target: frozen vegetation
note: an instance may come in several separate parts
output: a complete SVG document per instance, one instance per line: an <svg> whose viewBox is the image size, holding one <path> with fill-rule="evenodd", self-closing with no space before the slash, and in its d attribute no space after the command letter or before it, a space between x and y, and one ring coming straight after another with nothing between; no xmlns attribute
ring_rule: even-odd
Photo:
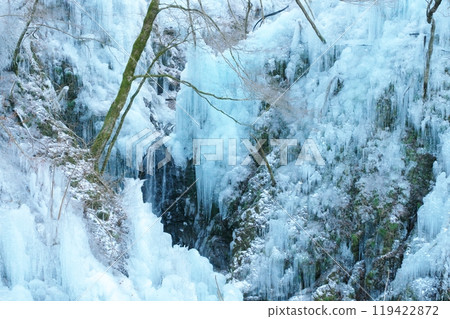
<svg viewBox="0 0 450 319"><path fill-rule="evenodd" d="M326 42L322 42L295 1L190 0L190 10L168 9L160 11L150 40L138 64L136 74L166 74L170 77L147 79L128 113L103 177L96 173L88 149L121 85L122 73L150 2L118 0L72 1L41 0L21 45L18 75L10 71L11 58L34 1L0 2L0 220L0 300L380 300L448 300L450 296L450 37L449 0L443 0L433 17L436 25L427 96L422 97L431 26L427 21L427 1L423 0L339 1L301 1ZM153 159L144 148L134 137L144 130L167 137ZM169 151L173 161L149 175L148 166L161 160ZM266 141L252 160L248 149L258 140ZM223 148L222 159L208 162L206 155L215 153ZM255 25L263 13L267 15L290 5L287 9ZM195 150L195 139L211 139L212 143ZM151 61L164 48L169 48L147 73ZM142 166L140 172L126 160L130 158ZM136 90L141 79L136 79L130 94ZM173 2L187 9L186 1ZM287 149L278 141L290 140ZM135 154L129 155L131 140Z"/></svg>

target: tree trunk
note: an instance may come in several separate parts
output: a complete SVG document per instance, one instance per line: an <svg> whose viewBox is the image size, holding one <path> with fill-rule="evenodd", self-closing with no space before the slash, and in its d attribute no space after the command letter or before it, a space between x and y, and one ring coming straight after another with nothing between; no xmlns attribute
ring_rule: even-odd
<svg viewBox="0 0 450 319"><path fill-rule="evenodd" d="M116 97L109 110L106 116L103 126L95 140L91 148L91 155L98 161L112 135L115 125L126 102L132 85L133 79L138 62L145 48L152 31L154 22L159 12L160 0L152 0L150 4L139 35L135 41L133 46L132 51L125 69L120 87ZM95 167L98 169L98 162Z"/></svg>
<svg viewBox="0 0 450 319"><path fill-rule="evenodd" d="M17 76L18 73L18 64L19 66L18 58L23 40L30 25L34 17L37 7L39 0L35 0L32 7L29 17L28 22L27 20L26 25L19 38L12 58L11 69Z"/></svg>
<svg viewBox="0 0 450 319"><path fill-rule="evenodd" d="M436 0L434 1L434 5L432 8L431 6L433 2L431 0L427 8L427 21L430 25L432 23L432 19L435 12L436 12L442 1L443 0Z"/></svg>
<svg viewBox="0 0 450 319"><path fill-rule="evenodd" d="M132 106L135 99L138 95L144 84L147 79L146 77L143 77L138 87L135 92L131 97L129 102L121 118L120 119L119 124L109 145L105 156L103 160L103 166L102 164L99 174L103 174L105 170L111 154L114 145L117 140L123 125L126 117ZM169 46L165 48L158 52L150 65L147 70L147 74L150 73L155 63L160 59L163 54L167 52L172 48L177 45L172 45L174 46Z"/></svg>
<svg viewBox="0 0 450 319"><path fill-rule="evenodd" d="M435 27L436 29L435 20L431 18L431 27L430 38L427 52L426 57L426 63L424 75L423 97L423 100L426 101L428 97L428 86L430 74L431 61L431 57L433 52L435 33Z"/></svg>
<svg viewBox="0 0 450 319"><path fill-rule="evenodd" d="M426 64L424 74L423 98L424 102L428 99L428 86L430 74L431 58L433 53L433 49L435 36L435 32L436 26L435 21L433 17L434 13L436 12L442 1L443 0L435 0L432 7L433 1L430 1L428 5L426 14L428 23L431 24L430 38L426 58Z"/></svg>

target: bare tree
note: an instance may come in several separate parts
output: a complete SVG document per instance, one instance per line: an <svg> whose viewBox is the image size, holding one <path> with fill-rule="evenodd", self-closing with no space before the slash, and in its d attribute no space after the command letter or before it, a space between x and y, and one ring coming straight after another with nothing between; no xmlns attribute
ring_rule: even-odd
<svg viewBox="0 0 450 319"><path fill-rule="evenodd" d="M182 80L171 74L158 72L152 73L152 68L161 56L168 50L180 44L181 43L175 43L156 54L148 69L146 74L139 75L135 75L137 64L143 53L146 44L152 32L154 23L159 13L163 10L170 9L181 10L187 14L186 18L188 22L188 35L195 32L193 22L193 14L202 17L208 27L214 29L220 39L216 39L226 44L236 65L230 61L226 61L238 75L244 78L242 74L243 70L233 55L232 46L227 36L213 18L204 12L203 8L200 5L200 10L190 7L183 7L175 4L162 7L157 0L152 0L149 7L140 33L133 47L132 52L124 72L121 85L116 97L107 114L102 128L95 139L91 149L91 153L96 161L96 170L103 174L105 169L113 147L118 137L126 116L139 92L144 84L146 79L150 78L155 79L165 78L190 88L203 99L214 109L238 124L252 128L252 126L241 122L214 105L213 100L241 101L243 100L224 96L220 96L212 93L203 91L188 81ZM133 81L141 78L139 86L131 98L124 112L122 112L129 95ZM268 169L273 185L277 184L265 154L261 151L261 155ZM99 161L103 154L105 155L101 166ZM252 9L249 4L247 10Z"/></svg>
<svg viewBox="0 0 450 319"><path fill-rule="evenodd" d="M218 111L238 122L238 121L215 106L208 98L213 98L219 100L238 100L231 98L218 96L207 92L201 91L188 81L181 80L169 74L149 74L152 67L165 51L164 50L157 54L149 68L147 74L141 75L134 75L139 61L152 32L154 23L158 15L162 10L171 9L176 9L187 13L187 18L189 22L188 32L195 34L192 15L194 13L201 16L217 29L223 39L226 36L220 31L220 27L215 23L213 19L202 10L195 9L188 6L187 8L177 5L169 5L161 8L159 0L153 0L150 4L139 35L134 44L133 48L123 75L121 84L119 90L115 99L108 110L104 123L91 148L91 154L96 161L96 170L103 172L109 159L113 147L121 130L124 120L134 100L145 82L145 78L166 78L192 88L197 94L207 101L209 105ZM127 101L133 81L139 78L142 79L137 91L133 95L125 111L121 118L121 113ZM99 161L106 150L106 152L101 169Z"/></svg>
<svg viewBox="0 0 450 319"><path fill-rule="evenodd" d="M91 148L91 153L97 161L101 156L105 148L113 133L114 128L122 110L124 107L131 89L133 79L138 62L139 61L149 39L157 16L160 11L160 0L152 0L148 8L140 33L134 43L130 57L123 73L122 80L119 90L115 99L110 107L105 119L104 123Z"/></svg>
<svg viewBox="0 0 450 319"><path fill-rule="evenodd" d="M147 78L143 76L141 80L138 87L135 92L131 97L126 109L121 117L119 124L109 145L101 168L100 173L103 174L105 170L113 148L115 143L117 140L123 125L126 117L132 106L135 99L138 95L144 85ZM162 56L171 49L179 45L183 42L186 41L187 37L181 42L173 43L168 46L164 48L156 54L147 70L147 74L150 73L153 67Z"/></svg>
<svg viewBox="0 0 450 319"><path fill-rule="evenodd" d="M423 97L423 101L427 100L428 96L428 87L430 72L431 61L431 57L433 52L435 35L436 26L435 21L433 17L434 13L436 12L442 1L443 0L430 0L428 4L426 13L427 21L431 25L430 38L428 45L428 48L426 56L426 64L424 74Z"/></svg>
<svg viewBox="0 0 450 319"><path fill-rule="evenodd" d="M18 70L19 60L18 60L23 40L33 20L38 6L39 0L35 0L32 7L25 26L21 34L20 35L13 54L11 65L11 71L13 71L16 75L18 74Z"/></svg>

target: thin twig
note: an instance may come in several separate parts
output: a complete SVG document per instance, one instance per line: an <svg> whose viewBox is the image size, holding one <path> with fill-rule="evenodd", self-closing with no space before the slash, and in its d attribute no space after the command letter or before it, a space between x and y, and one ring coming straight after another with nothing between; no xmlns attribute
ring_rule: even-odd
<svg viewBox="0 0 450 319"><path fill-rule="evenodd" d="M62 210L65 199L71 182L72 176L71 176L68 181L64 192L63 198L62 198L57 219L59 222L62 212Z"/></svg>
<svg viewBox="0 0 450 319"><path fill-rule="evenodd" d="M277 184L273 173L273 171L269 163L265 153L261 145L260 145L261 147L259 147L258 152L260 154L264 161L268 171L271 179L271 183L274 188ZM250 134L257 144L259 144L258 140L254 135Z"/></svg>
<svg viewBox="0 0 450 319"><path fill-rule="evenodd" d="M40 23L38 24L33 24L33 27L43 27L57 31L62 33L76 40L81 41L94 41L98 42L103 45L107 45L107 43L106 42L95 38L87 37L78 37L67 32L56 27L51 26L44 24Z"/></svg>
<svg viewBox="0 0 450 319"><path fill-rule="evenodd" d="M249 15L250 15L253 4L252 4L251 0L248 0L246 14L245 13L244 26L244 40L247 36L248 28Z"/></svg>
<svg viewBox="0 0 450 319"><path fill-rule="evenodd" d="M217 293L219 301L224 301L224 299L218 284L217 277L216 275L215 277L215 281L217 289Z"/></svg>
<svg viewBox="0 0 450 319"><path fill-rule="evenodd" d="M336 76L332 78L327 88L324 101L322 108L321 112L320 110L320 115L322 115L322 113L326 113L325 110L325 109L327 105L328 100L331 89L333 83L337 77L338 76Z"/></svg>
<svg viewBox="0 0 450 319"><path fill-rule="evenodd" d="M52 171L52 181L51 186L50 203L50 216L52 220L53 218L53 206L54 188L54 179L55 167L51 167Z"/></svg>
<svg viewBox="0 0 450 319"><path fill-rule="evenodd" d="M4 129L9 136L10 138L13 142L18 148L25 157L31 161L31 159L24 151L18 143L17 141L9 129L4 125L0 122L0 126Z"/></svg>
<svg viewBox="0 0 450 319"><path fill-rule="evenodd" d="M317 28L314 22L309 15L307 11L303 5L300 1L301 0L296 0L296 2L302 11L308 21L312 27L316 34L318 36L322 43L326 44L326 40L325 39L321 34Z"/></svg>
<svg viewBox="0 0 450 319"><path fill-rule="evenodd" d="M386 282L383 301L386 301L386 296L388 288L389 282L390 269L388 269L387 277Z"/></svg>
<svg viewBox="0 0 450 319"><path fill-rule="evenodd" d="M198 46L197 45L196 35L194 27L194 25L192 17L191 11L188 11L188 14L190 26L192 32L194 47ZM187 8L190 9L190 0L187 0Z"/></svg>
<svg viewBox="0 0 450 319"><path fill-rule="evenodd" d="M315 17L310 5L308 0L305 0L305 3L308 9L311 14L312 18L315 19Z"/></svg>
<svg viewBox="0 0 450 319"><path fill-rule="evenodd" d="M132 78L134 79L141 78L167 78L185 85L193 89L198 93L204 95L212 97L218 100L237 101L248 101L248 99L239 99L228 97L219 96L212 93L206 92L201 90L197 88L191 83L187 81L179 79L169 74L146 74L144 75L136 75Z"/></svg>

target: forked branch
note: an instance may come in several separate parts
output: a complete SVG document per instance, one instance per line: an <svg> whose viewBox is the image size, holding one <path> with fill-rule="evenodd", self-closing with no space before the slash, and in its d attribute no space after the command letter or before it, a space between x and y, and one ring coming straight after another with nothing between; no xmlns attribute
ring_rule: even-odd
<svg viewBox="0 0 450 319"><path fill-rule="evenodd" d="M306 18L321 41L321 42L325 44L326 42L325 38L323 37L316 26L314 22L309 15L307 11L303 5L300 1L301 0L296 0L296 2L302 11Z"/></svg>

